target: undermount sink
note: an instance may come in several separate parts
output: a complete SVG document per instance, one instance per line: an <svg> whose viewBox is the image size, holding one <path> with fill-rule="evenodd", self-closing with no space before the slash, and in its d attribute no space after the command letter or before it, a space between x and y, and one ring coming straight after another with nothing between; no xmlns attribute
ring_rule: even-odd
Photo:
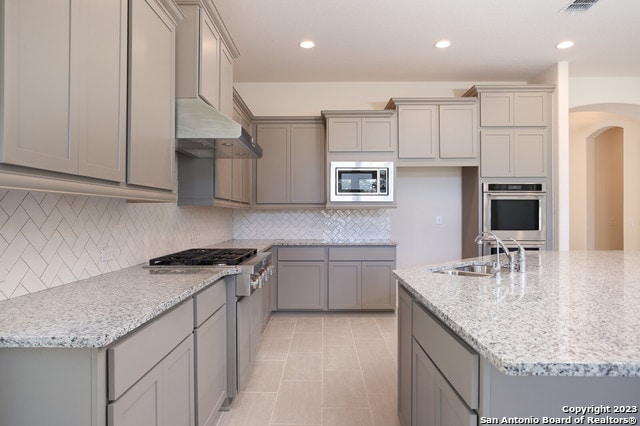
<svg viewBox="0 0 640 426"><path fill-rule="evenodd" d="M434 270L431 272L451 275L464 276L487 277L496 277L499 273L508 271L508 269L502 268L494 268L493 263L475 263L472 264L450 267Z"/></svg>

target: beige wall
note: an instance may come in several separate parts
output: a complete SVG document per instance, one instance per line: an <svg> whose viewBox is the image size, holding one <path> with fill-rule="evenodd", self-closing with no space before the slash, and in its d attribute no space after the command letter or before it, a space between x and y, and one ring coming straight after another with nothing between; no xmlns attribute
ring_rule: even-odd
<svg viewBox="0 0 640 426"><path fill-rule="evenodd" d="M588 142L588 151L593 153L593 161L589 161L593 171L593 188L589 197L593 199L593 212L590 208L587 213L593 215L593 227L587 229L589 241L593 232L593 245L589 244L589 248L593 247L597 250L620 250L624 248L624 232L623 225L624 193L623 130L619 127L612 127Z"/></svg>
<svg viewBox="0 0 640 426"><path fill-rule="evenodd" d="M320 82L298 83L246 83L238 82L233 85L255 116L319 116L322 110L382 110L391 97L447 97L460 96L477 82Z"/></svg>
<svg viewBox="0 0 640 426"><path fill-rule="evenodd" d="M570 230L570 249L588 249L590 245L588 237L589 222L587 212L593 210L593 205L589 205L588 182L594 177L588 173L589 158L587 141L598 136L603 132L613 127L620 127L623 133L624 155L624 245L625 249L640 250L640 193L636 190L640 181L640 119L630 116L608 112L588 111L570 112L570 209L571 213Z"/></svg>

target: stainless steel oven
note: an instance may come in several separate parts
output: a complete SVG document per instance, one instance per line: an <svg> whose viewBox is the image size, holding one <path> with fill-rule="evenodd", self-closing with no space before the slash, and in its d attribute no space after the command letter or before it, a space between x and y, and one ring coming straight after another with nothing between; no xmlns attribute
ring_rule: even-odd
<svg viewBox="0 0 640 426"><path fill-rule="evenodd" d="M532 247L544 247L546 243L546 218L547 204L546 184L542 183L483 183L483 231L492 232L507 243L509 238L513 238Z"/></svg>
<svg viewBox="0 0 640 426"><path fill-rule="evenodd" d="M394 197L393 190L394 166L393 162L340 162L332 161L330 164L330 202L393 202Z"/></svg>

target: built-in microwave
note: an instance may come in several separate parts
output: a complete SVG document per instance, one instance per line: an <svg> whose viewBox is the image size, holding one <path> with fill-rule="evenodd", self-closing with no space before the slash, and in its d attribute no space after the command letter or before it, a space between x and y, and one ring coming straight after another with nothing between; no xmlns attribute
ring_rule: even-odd
<svg viewBox="0 0 640 426"><path fill-rule="evenodd" d="M394 198L393 189L393 182L394 166L393 162L341 162L332 161L330 164L330 202L393 202Z"/></svg>
<svg viewBox="0 0 640 426"><path fill-rule="evenodd" d="M546 184L542 183L483 183L483 230L491 232L504 240L510 238L540 246L544 246L546 241Z"/></svg>

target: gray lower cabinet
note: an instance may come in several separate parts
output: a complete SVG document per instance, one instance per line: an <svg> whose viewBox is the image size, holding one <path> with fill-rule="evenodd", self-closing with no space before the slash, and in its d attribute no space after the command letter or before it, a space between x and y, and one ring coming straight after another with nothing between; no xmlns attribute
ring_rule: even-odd
<svg viewBox="0 0 640 426"><path fill-rule="evenodd" d="M327 282L326 265L325 261L309 261L305 262L283 261L278 261L278 309L298 309L321 310L326 309L326 294Z"/></svg>
<svg viewBox="0 0 640 426"><path fill-rule="evenodd" d="M187 425L195 425L194 379L193 312L193 301L190 299L168 313L119 341L107 350L108 403L107 410L107 426L132 425L160 425L164 424Z"/></svg>
<svg viewBox="0 0 640 426"><path fill-rule="evenodd" d="M311 247L294 246L277 248L277 309L314 310L394 310L396 305L396 292L392 272L395 267L395 246L317 246Z"/></svg>
<svg viewBox="0 0 640 426"><path fill-rule="evenodd" d="M397 403L398 411L398 417L402 425L407 426L411 424L412 412L412 360L413 354L412 345L413 341L412 332L412 310L413 302L411 297L408 292L401 287L398 287L398 303L397 318L398 328L397 332L398 346L398 399Z"/></svg>
<svg viewBox="0 0 640 426"><path fill-rule="evenodd" d="M441 325L438 321L417 304L403 288L399 288L398 327L398 416L403 425L445 425L450 426L477 425L477 411L479 404L479 356Z"/></svg>
<svg viewBox="0 0 640 426"><path fill-rule="evenodd" d="M194 369L193 338L190 336L166 356L164 360L147 373L134 385L116 401L108 405L108 426L134 426L147 425L151 426L167 424L176 425L195 425L194 417L193 380Z"/></svg>
<svg viewBox="0 0 640 426"><path fill-rule="evenodd" d="M190 426L215 424L218 419L218 410L227 394L226 279L222 279L107 347L101 348L0 348L0 425L23 426L41 425L90 426L138 426L153 425Z"/></svg>
<svg viewBox="0 0 640 426"><path fill-rule="evenodd" d="M395 246L368 247L329 247L329 278L328 289L329 309L395 309L396 301L395 281L392 276L392 271L395 267Z"/></svg>
<svg viewBox="0 0 640 426"><path fill-rule="evenodd" d="M194 326L195 350L196 396L197 405L196 416L196 425L201 426L209 426L217 423L219 410L227 396L227 330L226 293L225 284L223 280L204 290L195 296L195 321Z"/></svg>

